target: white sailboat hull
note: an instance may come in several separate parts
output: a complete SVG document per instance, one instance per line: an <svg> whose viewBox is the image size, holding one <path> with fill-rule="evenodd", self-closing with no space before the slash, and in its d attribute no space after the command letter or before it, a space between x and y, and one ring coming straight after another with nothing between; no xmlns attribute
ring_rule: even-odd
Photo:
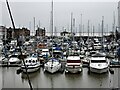
<svg viewBox="0 0 120 90"><path fill-rule="evenodd" d="M49 65L45 64L44 66L44 70L50 72L50 73L54 73L60 70L61 66L60 62L59 64L54 66L55 65L51 66L53 65Z"/></svg>

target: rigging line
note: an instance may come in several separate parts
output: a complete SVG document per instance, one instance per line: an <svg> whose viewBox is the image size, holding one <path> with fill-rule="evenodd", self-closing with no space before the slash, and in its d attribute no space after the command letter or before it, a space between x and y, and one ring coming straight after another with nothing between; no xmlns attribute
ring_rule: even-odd
<svg viewBox="0 0 120 90"><path fill-rule="evenodd" d="M10 16L12 22L13 28L15 31L15 26L12 15L8 1L6 0L6 2ZM31 82L29 78L28 72L27 71L27 67L25 63L23 58L22 57L23 64L24 64L27 76L30 88L30 90L33 90ZM21 57L22 55L22 50L21 52Z"/></svg>

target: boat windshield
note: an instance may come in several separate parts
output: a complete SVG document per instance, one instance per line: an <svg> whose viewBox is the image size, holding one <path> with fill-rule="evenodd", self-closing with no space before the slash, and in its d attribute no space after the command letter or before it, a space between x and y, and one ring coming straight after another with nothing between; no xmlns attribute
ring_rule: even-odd
<svg viewBox="0 0 120 90"><path fill-rule="evenodd" d="M48 61L53 62L51 61L58 62L58 60L56 59L51 59Z"/></svg>
<svg viewBox="0 0 120 90"><path fill-rule="evenodd" d="M74 53L72 52L68 54L70 55L68 56L79 56L79 53L75 52Z"/></svg>
<svg viewBox="0 0 120 90"><path fill-rule="evenodd" d="M80 63L82 61L78 60L67 60L67 63Z"/></svg>
<svg viewBox="0 0 120 90"><path fill-rule="evenodd" d="M37 57L37 54L31 54L32 57Z"/></svg>
<svg viewBox="0 0 120 90"><path fill-rule="evenodd" d="M108 61L104 60L91 60L91 63L106 63Z"/></svg>
<svg viewBox="0 0 120 90"><path fill-rule="evenodd" d="M19 56L17 55L12 55L9 57L14 57L15 58Z"/></svg>

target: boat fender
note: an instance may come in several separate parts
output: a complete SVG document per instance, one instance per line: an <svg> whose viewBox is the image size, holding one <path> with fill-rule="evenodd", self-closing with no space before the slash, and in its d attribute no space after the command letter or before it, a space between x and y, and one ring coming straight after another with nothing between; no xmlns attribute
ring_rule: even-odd
<svg viewBox="0 0 120 90"><path fill-rule="evenodd" d="M22 70L20 67L19 69L17 69L16 73L19 74L23 71Z"/></svg>
<svg viewBox="0 0 120 90"><path fill-rule="evenodd" d="M114 74L114 70L111 68L109 68L110 73L113 74Z"/></svg>

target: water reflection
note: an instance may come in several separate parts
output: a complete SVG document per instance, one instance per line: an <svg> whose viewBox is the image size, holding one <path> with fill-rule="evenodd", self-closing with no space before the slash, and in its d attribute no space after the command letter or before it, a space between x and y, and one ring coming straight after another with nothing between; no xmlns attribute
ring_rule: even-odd
<svg viewBox="0 0 120 90"><path fill-rule="evenodd" d="M115 73L113 74L108 73L110 72L102 74L98 74L92 73L88 74L88 69L86 68L84 68L82 73L78 74L65 74L65 72L63 73L57 72L59 73L52 74L43 71L43 68L40 68L40 70L34 73L30 73L29 75L33 88L113 88L118 87L118 69L115 69ZM29 88L28 82L26 74L22 73L20 74L16 74L16 72L17 68L15 67L12 67L8 68L3 68L2 71L3 72L2 75L3 81L2 79L3 87L6 88Z"/></svg>
<svg viewBox="0 0 120 90"><path fill-rule="evenodd" d="M40 73L40 71L36 71L38 72L30 73L28 74L30 79L31 79L31 80L36 78ZM25 73L21 73L21 78L27 80L27 74Z"/></svg>
<svg viewBox="0 0 120 90"><path fill-rule="evenodd" d="M0 76L0 89L2 89L2 68L0 66L0 73L1 71Z"/></svg>

